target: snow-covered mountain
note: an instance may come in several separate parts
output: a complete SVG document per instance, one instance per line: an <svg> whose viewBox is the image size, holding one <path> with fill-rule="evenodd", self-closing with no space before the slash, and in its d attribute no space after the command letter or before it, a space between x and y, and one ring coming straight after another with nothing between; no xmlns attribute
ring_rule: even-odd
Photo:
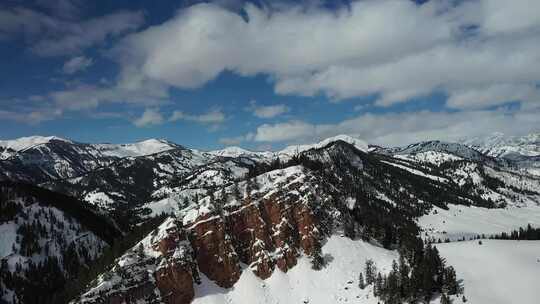
<svg viewBox="0 0 540 304"><path fill-rule="evenodd" d="M522 136L507 136L501 133L495 133L486 137L479 137L462 140L462 143L475 149L489 156L512 161L514 165L526 172L540 177L540 133L535 133Z"/></svg>
<svg viewBox="0 0 540 304"><path fill-rule="evenodd" d="M129 157L141 157L163 152L182 148L181 146L162 140L152 139L130 144L94 144L80 143L53 136L49 137L33 136L12 140L0 141L0 180L16 180L34 183L40 183L55 179L60 179L76 177L113 163L121 159Z"/></svg>
<svg viewBox="0 0 540 304"><path fill-rule="evenodd" d="M471 147L487 155L494 157L501 157L512 158L520 156L530 157L533 156L540 156L540 133L535 133L523 136L507 136L502 133L493 133L492 135L485 137L478 137L462 140L463 144Z"/></svg>
<svg viewBox="0 0 540 304"><path fill-rule="evenodd" d="M280 151L255 152L233 147L207 152L187 148L161 140L151 140L128 145L87 144L52 138L19 141L33 143L18 150L24 144L4 144L11 155L0 162L0 179L30 182L53 191L73 196L110 219L127 234L163 214L169 219L126 252L116 252L117 259L82 291L74 303L89 303L141 301L145 303L270 303L291 299L306 303L351 302L359 299L363 303L386 302L394 293L372 282L364 289L359 289L357 276L361 269L344 269L346 262L360 267L368 258L377 262L381 274L391 280L394 273L391 260L405 256L401 266L408 269L406 280L416 280L417 271L435 271L426 276L446 278L446 266L426 243L438 238L454 240L540 223L535 217L540 209L540 179L523 168L523 162L484 153L476 147L455 143L429 141L396 148L370 147L362 140L342 135L310 145L291 146ZM448 281L424 281L434 290L423 296L434 299ZM421 265L410 257L427 254L432 266ZM294 283L311 272L310 266L322 269L305 282ZM444 291L456 299L458 291ZM289 290L281 296L277 289ZM427 287L416 286L419 292Z"/></svg>

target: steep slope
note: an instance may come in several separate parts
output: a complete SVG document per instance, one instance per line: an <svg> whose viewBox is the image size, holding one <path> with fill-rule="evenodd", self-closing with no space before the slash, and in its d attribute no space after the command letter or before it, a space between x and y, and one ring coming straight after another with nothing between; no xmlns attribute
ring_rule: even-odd
<svg viewBox="0 0 540 304"><path fill-rule="evenodd" d="M86 267L102 253L103 249L120 233L111 223L97 215L72 198L29 185L3 181L0 185L0 234L2 238L0 245L0 298L6 301L16 303L53 303L58 300L55 293L60 292L66 281L76 276L79 267Z"/></svg>

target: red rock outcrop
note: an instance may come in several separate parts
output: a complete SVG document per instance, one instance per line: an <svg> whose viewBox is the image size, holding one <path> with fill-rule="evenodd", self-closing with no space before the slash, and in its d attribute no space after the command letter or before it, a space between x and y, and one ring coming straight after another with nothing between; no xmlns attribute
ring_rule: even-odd
<svg viewBox="0 0 540 304"><path fill-rule="evenodd" d="M256 275L264 279L269 277L273 271L274 264L269 252L273 251L273 246L269 236L267 225L262 217L257 203L252 203L241 207L229 214L226 219L235 250L238 254L240 261L249 265Z"/></svg>
<svg viewBox="0 0 540 304"><path fill-rule="evenodd" d="M316 219L311 210L307 205L301 204L295 204L293 208L293 215L296 222L296 229L299 235L300 245L301 247L307 255L312 255L316 246L320 246L319 241L319 232L316 223Z"/></svg>
<svg viewBox="0 0 540 304"><path fill-rule="evenodd" d="M192 224L185 228L191 231L190 240L195 252L197 262L199 270L221 287L228 288L233 286L240 276L240 268L238 262L238 258L232 244L231 239L226 230L222 219L218 216L214 216L207 214L197 220Z"/></svg>
<svg viewBox="0 0 540 304"><path fill-rule="evenodd" d="M152 245L154 250L161 252L164 258L154 274L156 285L160 292L162 301L168 304L185 304L189 303L193 300L194 295L191 252L185 252L188 247L185 231L176 225L172 225L166 228L166 236L162 238L157 242ZM181 250L183 254L178 254L177 250Z"/></svg>
<svg viewBox="0 0 540 304"><path fill-rule="evenodd" d="M265 219L270 227L270 231L273 243L276 249L275 262L279 269L285 272L297 264L297 238L293 229L294 221L290 206L284 203L268 200L267 200L262 203L261 209Z"/></svg>
<svg viewBox="0 0 540 304"><path fill-rule="evenodd" d="M133 267L127 263L122 269L132 268L131 273L137 273L143 279L130 286L134 289L124 288L118 290L126 290L120 294L111 291L107 300L111 303L129 303L157 293L155 288L159 289L160 300L168 304L189 304L194 298L194 281L198 281L198 270L222 288L230 288L239 280L241 273L240 262L247 264L258 277L265 279L271 276L276 267L285 272L297 265L297 259L301 251L308 255L316 254L320 245L317 219L309 206L309 197L301 196L303 183L288 184L288 192L277 191L267 196L248 197L240 204L227 206L222 214L215 212L207 212L197 217L190 217L185 227L173 219L169 219L153 234L149 235L151 250L161 253L157 258L152 254L139 261ZM148 272L143 263L151 263L155 264L154 280L144 279ZM139 254L144 257L146 253L131 252L132 256Z"/></svg>
<svg viewBox="0 0 540 304"><path fill-rule="evenodd" d="M187 304L191 302L194 297L193 278L190 269L185 265L174 262L161 267L156 271L155 276L156 285L160 292L162 301L168 304Z"/></svg>

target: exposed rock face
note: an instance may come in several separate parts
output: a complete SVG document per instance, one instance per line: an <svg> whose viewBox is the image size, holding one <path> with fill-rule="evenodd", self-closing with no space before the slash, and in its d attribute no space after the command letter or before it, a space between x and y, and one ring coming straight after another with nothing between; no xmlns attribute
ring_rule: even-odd
<svg viewBox="0 0 540 304"><path fill-rule="evenodd" d="M156 243L152 244L154 250L159 251L165 258L158 267L154 275L156 284L160 292L162 301L168 304L179 304L190 303L194 297L192 265L191 252L190 247L187 242L185 231L176 225L172 225L166 229L166 236Z"/></svg>
<svg viewBox="0 0 540 304"><path fill-rule="evenodd" d="M196 258L200 271L220 286L226 288L231 287L240 278L240 268L237 259L237 255L232 245L231 239L225 229L223 221L220 217L208 214L199 219L194 223L186 228L191 231L190 241L195 251Z"/></svg>
<svg viewBox="0 0 540 304"><path fill-rule="evenodd" d="M230 213L227 218L228 227L232 236L234 246L242 262L248 264L257 275L262 278L267 278L273 269L273 264L269 252L272 247L268 232L267 225L263 219L257 203L251 203L247 201L249 204L241 207L237 210Z"/></svg>
<svg viewBox="0 0 540 304"><path fill-rule="evenodd" d="M160 292L163 302L170 304L181 304L190 303L194 297L193 278L191 271L184 265L172 263L158 269L155 274L156 284Z"/></svg>
<svg viewBox="0 0 540 304"><path fill-rule="evenodd" d="M307 255L311 255L314 251L316 246L319 246L319 233L316 227L316 221L311 210L305 205L298 204L294 206L293 211L294 218L296 221L296 230L299 235L300 243L301 247Z"/></svg>
<svg viewBox="0 0 540 304"><path fill-rule="evenodd" d="M118 259L112 270L100 276L97 281L95 287L91 289L73 302L78 303L109 303L113 304L142 302L147 303L185 304L192 302L194 295L193 278L198 277L192 256L193 254L191 246L185 236L185 232L178 224L174 218L169 218L157 229Z"/></svg>

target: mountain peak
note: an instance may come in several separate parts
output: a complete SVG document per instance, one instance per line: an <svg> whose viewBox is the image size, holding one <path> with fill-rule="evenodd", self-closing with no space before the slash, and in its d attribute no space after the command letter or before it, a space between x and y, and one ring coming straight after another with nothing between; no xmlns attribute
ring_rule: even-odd
<svg viewBox="0 0 540 304"><path fill-rule="evenodd" d="M315 144L295 145L289 146L279 152L279 154L286 154L290 155L299 153L307 150L320 148L324 147L331 143L338 141L343 141L352 145L359 150L364 152L368 152L368 144L364 141L345 134L341 134L331 137L327 138Z"/></svg>
<svg viewBox="0 0 540 304"><path fill-rule="evenodd" d="M27 137L21 137L16 139L8 140L0 140L0 147L17 151L21 151L34 146L48 143L52 141L61 141L69 143L72 143L72 141L62 138L55 136L29 136Z"/></svg>

